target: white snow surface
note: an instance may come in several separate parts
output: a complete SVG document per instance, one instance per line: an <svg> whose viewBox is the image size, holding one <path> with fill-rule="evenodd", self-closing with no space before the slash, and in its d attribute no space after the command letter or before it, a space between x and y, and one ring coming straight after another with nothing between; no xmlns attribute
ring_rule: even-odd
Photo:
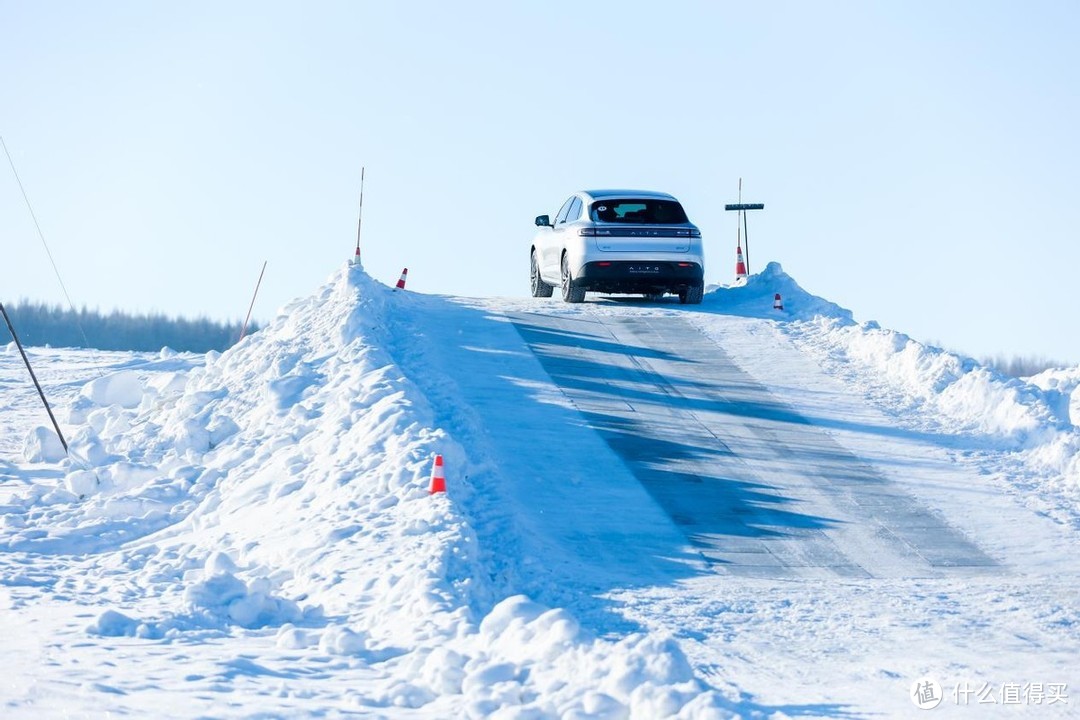
<svg viewBox="0 0 1080 720"><path fill-rule="evenodd" d="M803 290L775 262L740 287L711 287L701 307L599 300L575 307L548 300L451 298L392 291L353 266L340 269L317 292L282 309L273 323L223 354L127 353L31 348L30 354L71 447L64 455L13 344L0 353L0 638L2 717L417 717L574 718L881 717L918 713L908 694L914 680L934 676L949 691L959 683L1059 688L1054 698L1025 695L1025 709L1039 716L1067 716L1080 699L1075 659L1080 656L1077 544L1080 515L1080 368L1056 369L1022 381L871 323ZM585 426L503 314L509 311L686 318L717 343L753 378L807 417L828 417L835 441L930 505L1003 565L1000 574L970 576L780 580L715 573L603 440ZM445 459L448 493L428 494L434 455ZM942 710L973 717L981 708L947 699Z"/></svg>

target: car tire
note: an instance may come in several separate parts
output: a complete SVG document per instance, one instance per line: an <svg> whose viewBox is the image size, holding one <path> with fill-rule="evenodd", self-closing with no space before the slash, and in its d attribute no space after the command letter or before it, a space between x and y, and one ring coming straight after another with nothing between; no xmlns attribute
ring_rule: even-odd
<svg viewBox="0 0 1080 720"><path fill-rule="evenodd" d="M532 297L541 298L551 297L553 294L553 286L545 282L541 277L539 271L535 249L531 254L530 263L530 285Z"/></svg>
<svg viewBox="0 0 1080 720"><path fill-rule="evenodd" d="M693 285L679 290L679 300L681 304L701 304L703 299L704 289L704 285Z"/></svg>
<svg viewBox="0 0 1080 720"><path fill-rule="evenodd" d="M580 303L584 301L586 292L584 288L573 286L573 280L570 272L568 258L564 252L561 262L561 289L562 299L568 303Z"/></svg>

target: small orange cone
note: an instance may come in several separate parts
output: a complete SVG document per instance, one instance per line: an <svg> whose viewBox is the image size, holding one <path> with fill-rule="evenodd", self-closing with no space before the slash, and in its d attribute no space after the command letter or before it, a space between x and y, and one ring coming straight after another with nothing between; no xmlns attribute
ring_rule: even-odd
<svg viewBox="0 0 1080 720"><path fill-rule="evenodd" d="M361 266L361 254L359 246L356 249L354 258L353 263L354 266Z"/></svg>
<svg viewBox="0 0 1080 720"><path fill-rule="evenodd" d="M404 268L400 277L396 285L395 290L404 290L405 288L408 269Z"/></svg>
<svg viewBox="0 0 1080 720"><path fill-rule="evenodd" d="M784 310L784 308L781 296L778 292L774 296L773 310Z"/></svg>
<svg viewBox="0 0 1080 720"><path fill-rule="evenodd" d="M439 453L435 457L431 475L431 481L429 494L445 493L446 489L443 458Z"/></svg>
<svg viewBox="0 0 1080 720"><path fill-rule="evenodd" d="M737 246L736 273L736 281L748 278L747 277L747 271L743 255L741 244Z"/></svg>

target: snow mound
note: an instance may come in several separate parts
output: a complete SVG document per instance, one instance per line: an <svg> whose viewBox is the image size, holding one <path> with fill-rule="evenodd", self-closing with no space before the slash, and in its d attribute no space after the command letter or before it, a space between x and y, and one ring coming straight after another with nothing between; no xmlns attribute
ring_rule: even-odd
<svg viewBox="0 0 1080 720"><path fill-rule="evenodd" d="M138 621L124 614L114 610L106 610L87 628L87 633L108 637L136 636L140 624Z"/></svg>
<svg viewBox="0 0 1080 720"><path fill-rule="evenodd" d="M250 629L281 625L302 620L303 614L298 605L292 601L271 595L271 582L264 577L248 583L227 572L219 572L208 575L185 590L184 599L192 611L208 618Z"/></svg>
<svg viewBox="0 0 1080 720"><path fill-rule="evenodd" d="M769 262L763 271L749 276L743 284L731 285L709 285L703 302L705 309L747 317L770 318L785 320L808 319L820 316L848 320L852 320L852 313L836 304L807 292L790 276L786 273L778 262ZM779 294L783 309L774 309L776 294Z"/></svg>
<svg viewBox="0 0 1080 720"><path fill-rule="evenodd" d="M9 546L32 550L42 544L71 555L97 553L110 581L101 583L96 600L103 610L86 631L93 636L179 641L192 634L258 633L267 658L280 652L320 673L328 655L365 667L378 666L381 685L366 693L360 704L369 708L428 707L439 716L591 717L725 717L733 714L729 703L695 676L675 641L641 634L615 642L596 638L566 609L545 607L513 591L518 559L499 556L515 543L516 528L470 501L478 489L464 479L488 477L435 414L427 398L397 362L397 354L413 352L393 333L395 314L407 312L411 297L390 291L353 266L336 273L313 296L290 303L269 325L223 354L209 353L203 366L175 369L148 383L128 371L89 382L69 417L80 424L71 444L77 461L65 479L66 490L48 497L30 492L20 500L41 512L40 527L13 533ZM443 454L450 475L447 495L428 495L428 476L434 454ZM474 528L486 523L498 528L499 547L482 547ZM451 387L450 379L427 378L428 384Z"/></svg>

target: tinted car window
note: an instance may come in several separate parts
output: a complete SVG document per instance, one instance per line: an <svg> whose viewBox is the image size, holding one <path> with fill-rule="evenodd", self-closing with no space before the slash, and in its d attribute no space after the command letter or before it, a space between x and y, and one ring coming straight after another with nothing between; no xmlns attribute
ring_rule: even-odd
<svg viewBox="0 0 1080 720"><path fill-rule="evenodd" d="M657 199L606 199L592 203L590 210L590 216L594 221L616 223L653 224L681 224L689 221L682 207L677 201Z"/></svg>
<svg viewBox="0 0 1080 720"><path fill-rule="evenodd" d="M579 198L575 197L566 218L566 222L572 222L576 220L581 216L583 204Z"/></svg>
<svg viewBox="0 0 1080 720"><path fill-rule="evenodd" d="M577 200L576 196L568 199L564 204L560 210L557 216L556 220L556 224L565 222L567 214L574 200Z"/></svg>

